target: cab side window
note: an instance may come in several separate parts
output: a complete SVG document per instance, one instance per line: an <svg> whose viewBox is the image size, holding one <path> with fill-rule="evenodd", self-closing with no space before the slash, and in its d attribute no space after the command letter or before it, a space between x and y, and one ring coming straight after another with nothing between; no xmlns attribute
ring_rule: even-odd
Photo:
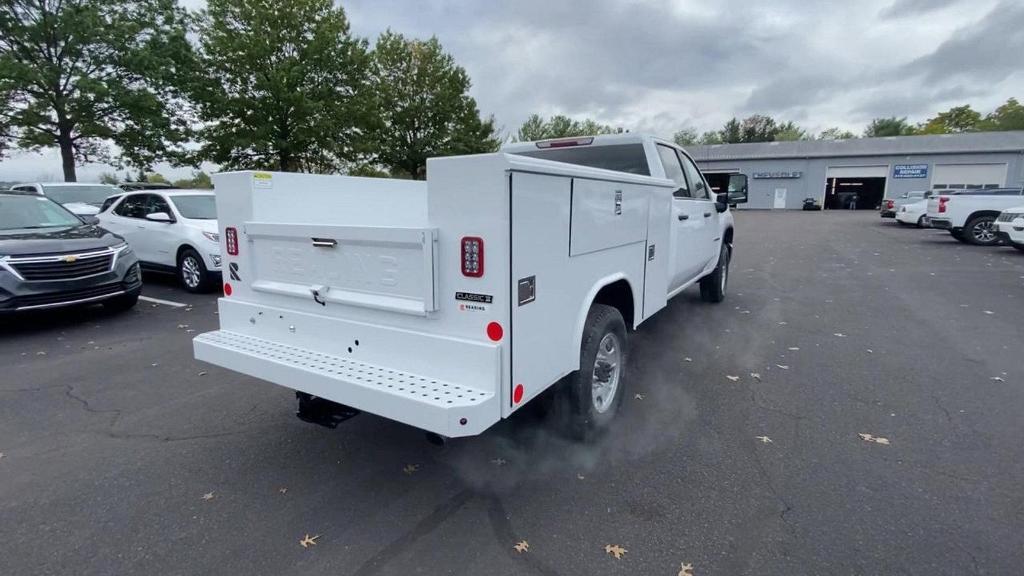
<svg viewBox="0 0 1024 576"><path fill-rule="evenodd" d="M692 197L699 199L711 199L709 188L692 160L684 154L680 153L679 155L685 171L687 178L691 183Z"/></svg>
<svg viewBox="0 0 1024 576"><path fill-rule="evenodd" d="M675 198L691 198L691 192L678 157L674 149L668 146L657 144L657 150L665 172L666 177L676 183L679 187L673 194Z"/></svg>
<svg viewBox="0 0 1024 576"><path fill-rule="evenodd" d="M147 194L137 194L128 196L114 209L114 213L120 216L130 218L145 218L146 212Z"/></svg>

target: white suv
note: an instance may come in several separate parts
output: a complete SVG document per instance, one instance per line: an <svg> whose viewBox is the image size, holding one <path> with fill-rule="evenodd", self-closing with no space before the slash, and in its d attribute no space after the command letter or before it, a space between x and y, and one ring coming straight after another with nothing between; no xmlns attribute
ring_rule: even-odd
<svg viewBox="0 0 1024 576"><path fill-rule="evenodd" d="M996 235L1006 244L1024 252L1024 205L1007 209L1000 213L995 223Z"/></svg>
<svg viewBox="0 0 1024 576"><path fill-rule="evenodd" d="M221 256L214 194L210 191L190 190L168 190L164 191L144 191L125 193L97 216L104 228L125 238L137 255L144 270L174 272L185 288L191 292L202 292L221 282Z"/></svg>

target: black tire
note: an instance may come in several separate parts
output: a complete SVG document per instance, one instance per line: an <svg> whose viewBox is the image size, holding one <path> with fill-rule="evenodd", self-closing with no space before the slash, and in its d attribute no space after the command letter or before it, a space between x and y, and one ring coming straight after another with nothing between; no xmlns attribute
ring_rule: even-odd
<svg viewBox="0 0 1024 576"><path fill-rule="evenodd" d="M995 216L987 215L983 215L975 217L968 221L963 230L963 235L967 243L982 246L992 246L997 245L1001 242L994 230Z"/></svg>
<svg viewBox="0 0 1024 576"><path fill-rule="evenodd" d="M134 307L137 303L139 296L138 294L126 294L101 302L106 310L113 312L123 312L129 310Z"/></svg>
<svg viewBox="0 0 1024 576"><path fill-rule="evenodd" d="M561 383L560 397L554 399L553 411L565 432L571 437L578 440L591 440L607 429L613 420L625 395L626 368L628 361L628 351L626 327L621 314L615 307L595 303L589 311L583 333L580 355L580 369L568 375ZM609 336L613 337L612 341L618 350L618 363L614 366L599 366L598 361L599 346L607 344ZM607 384L611 378L616 378L610 397L595 398L595 377L600 379L602 370L613 370L603 374Z"/></svg>
<svg viewBox="0 0 1024 576"><path fill-rule="evenodd" d="M706 302L715 303L719 303L723 301L726 293L728 278L728 270L731 259L732 248L730 244L723 242L720 251L718 262L713 272L709 274L700 280L700 286L701 298Z"/></svg>
<svg viewBox="0 0 1024 576"><path fill-rule="evenodd" d="M967 243L967 240L963 233L964 232L959 232L952 230L950 230L950 235L957 240L963 243Z"/></svg>
<svg viewBox="0 0 1024 576"><path fill-rule="evenodd" d="M193 293L201 293L209 290L210 280L210 275L201 256L194 250L189 248L182 251L178 258L177 275L179 281L186 290Z"/></svg>
<svg viewBox="0 0 1024 576"><path fill-rule="evenodd" d="M916 227L920 228L924 228L924 220L925 216L923 215L921 216L920 216L916 223Z"/></svg>

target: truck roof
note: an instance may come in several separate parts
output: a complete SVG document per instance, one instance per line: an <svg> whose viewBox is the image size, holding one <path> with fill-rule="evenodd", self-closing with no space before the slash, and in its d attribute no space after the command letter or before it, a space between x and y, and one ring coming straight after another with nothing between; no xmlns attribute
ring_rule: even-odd
<svg viewBox="0 0 1024 576"><path fill-rule="evenodd" d="M546 147L545 144L578 141L590 140L589 145L629 144L633 143L642 144L649 140L667 143L671 143L670 141L650 134L625 132L627 133L568 137L525 142L508 143L501 147L501 151L511 153L522 152Z"/></svg>

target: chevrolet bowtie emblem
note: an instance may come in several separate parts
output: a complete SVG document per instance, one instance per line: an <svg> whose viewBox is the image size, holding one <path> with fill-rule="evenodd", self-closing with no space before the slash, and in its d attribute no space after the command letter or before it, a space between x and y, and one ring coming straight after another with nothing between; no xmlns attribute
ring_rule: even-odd
<svg viewBox="0 0 1024 576"><path fill-rule="evenodd" d="M73 255L67 255L69 256L65 256L61 259L66 263L73 263L77 260L77 256Z"/></svg>

